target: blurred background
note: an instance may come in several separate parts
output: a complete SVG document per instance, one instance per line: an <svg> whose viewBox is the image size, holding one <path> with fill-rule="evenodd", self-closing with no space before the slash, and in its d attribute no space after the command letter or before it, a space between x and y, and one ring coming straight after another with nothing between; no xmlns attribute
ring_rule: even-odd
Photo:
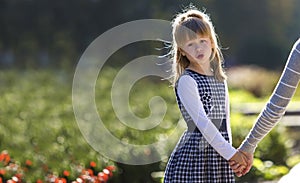
<svg viewBox="0 0 300 183"><path fill-rule="evenodd" d="M300 1L292 0L263 0L255 2L248 0L241 1L235 0L222 1L212 0L180 0L166 1L154 0L150 1L140 0L74 0L70 1L30 0L0 0L0 152L0 178L5 181L16 177L24 182L49 182L64 178L69 182L85 174L91 177L101 174L103 181L139 183L161 182L167 159L150 165L134 166L111 161L92 149L83 138L76 123L72 107L72 80L76 66L82 54L91 42L107 30L126 22L142 19L161 19L171 21L178 12L191 3L200 9L204 9L210 15L223 48L231 98L234 147L238 147L254 122L256 115L267 101L279 78L293 43L299 38L300 28ZM166 50L154 49L163 46L159 41L149 41L130 44L119 50L110 57L100 75L106 79L97 81L96 90L96 97L99 113L115 136L137 144L147 144L173 133L173 129L181 118L172 89L169 83L156 78L147 78L138 81L132 90L130 99L133 111L140 117L146 117L149 113L148 103L152 96L162 96L168 104L168 110L162 125L145 133L141 133L127 127L121 127L113 111L110 98L110 90L113 79L120 68L135 58L147 55L163 55ZM298 129L299 129L299 119L296 114L276 127L261 143L256 152L254 166L248 176L237 178L237 182L252 182L275 181L289 172L292 167L300 161ZM300 92L297 91L289 108L290 112L299 110ZM170 145L168 152L172 151L174 147ZM104 169L109 169L109 174ZM114 147L109 147L114 151Z"/></svg>
<svg viewBox="0 0 300 183"><path fill-rule="evenodd" d="M79 57L92 41L104 32L120 24L139 19L158 19L171 20L182 8L187 6L191 3L210 14L224 48L230 48L225 53L227 62L231 64L253 64L274 69L282 68L285 59L293 41L299 36L299 29L300 23L298 19L300 13L296 11L299 6L299 1L289 0L262 1L256 4L249 0L241 2L232 0L224 2L214 1L182 1L162 2L157 0L149 1L123 1L113 0L109 1L99 0L52 1L42 0L38 1L34 0L1 0L0 8L1 16L0 22L1 26L0 48L1 68L18 68L22 69L31 68L73 68L77 63Z"/></svg>

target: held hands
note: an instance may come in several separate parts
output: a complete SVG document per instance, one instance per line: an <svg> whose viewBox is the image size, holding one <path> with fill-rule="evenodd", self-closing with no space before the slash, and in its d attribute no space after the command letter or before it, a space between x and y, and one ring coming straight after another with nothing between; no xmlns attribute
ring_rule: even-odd
<svg viewBox="0 0 300 183"><path fill-rule="evenodd" d="M253 161L253 154L252 154L245 152L239 150L239 151L236 152L233 157L229 160L229 164L232 170L235 172L236 176L241 177L243 175L244 175L250 171Z"/></svg>

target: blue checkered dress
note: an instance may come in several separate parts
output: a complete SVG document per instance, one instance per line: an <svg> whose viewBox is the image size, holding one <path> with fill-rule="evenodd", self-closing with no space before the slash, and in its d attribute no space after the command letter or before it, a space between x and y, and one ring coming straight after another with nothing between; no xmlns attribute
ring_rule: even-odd
<svg viewBox="0 0 300 183"><path fill-rule="evenodd" d="M179 107L183 117L187 123L188 129L182 136L171 155L166 168L164 179L164 183L235 183L233 171L231 170L227 160L220 156L205 139L195 125L195 124L185 109L178 96L177 91L177 86L175 86L175 91ZM226 140L229 141L226 125L225 94L226 90L223 82L219 82L212 76L205 76L188 69L186 69L183 75L189 75L196 81L200 97L205 111L208 116L214 123Z"/></svg>

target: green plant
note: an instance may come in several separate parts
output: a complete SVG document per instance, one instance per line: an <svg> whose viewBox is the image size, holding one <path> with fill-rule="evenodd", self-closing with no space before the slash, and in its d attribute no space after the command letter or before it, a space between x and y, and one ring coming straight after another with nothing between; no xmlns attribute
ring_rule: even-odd
<svg viewBox="0 0 300 183"><path fill-rule="evenodd" d="M33 182L39 178L54 172L58 174L66 170L71 170L76 165L87 166L92 160L97 163L99 171L108 164L113 163L91 148L82 136L74 117L71 98L73 73L50 70L29 70L25 71L11 70L1 70L0 75L0 114L0 149L5 149L10 153L10 158L22 166L26 166L26 161L31 160L32 164L24 179L29 182ZM176 133L178 138L173 138L163 148L170 154L174 146L182 132L173 131L179 121L182 120L176 102L173 89L167 81L162 81L157 78L144 78L135 83L130 92L129 99L129 105L136 116L143 118L150 115L149 101L155 96L160 96L166 101L167 111L162 119L160 124L153 129L142 131L136 130L123 125L117 117L112 106L110 97L113 78L117 73L117 68L106 67L100 75L95 87L96 104L100 115L107 128L118 138L134 144L148 144L167 137L172 133ZM248 175L239 180L243 181L253 180L248 177L257 179L261 178L266 179L276 178L284 173L285 162L289 153L284 143L285 132L280 128L276 127L260 144L256 151L255 157L260 158L262 162L271 161L273 165L260 170L254 167ZM249 131L255 121L256 116L244 116L236 109L248 102L261 102L262 98L256 98L251 92L236 88L230 88L230 98L232 110L231 121L234 147L238 147ZM133 183L139 181L150 182L159 181L159 177L154 180L150 175L152 171L159 172L164 171L167 159L167 154L160 163L140 166L133 166L116 163L120 171L109 182L117 182L123 179L129 180ZM289 157L287 165L290 166L297 162L297 157L293 159ZM122 151L116 147L109 147L113 151ZM127 158L125 152L123 158ZM271 171L274 166L276 170ZM273 174L269 172L278 172ZM266 101L267 97L262 100ZM70 176L75 177L72 173Z"/></svg>

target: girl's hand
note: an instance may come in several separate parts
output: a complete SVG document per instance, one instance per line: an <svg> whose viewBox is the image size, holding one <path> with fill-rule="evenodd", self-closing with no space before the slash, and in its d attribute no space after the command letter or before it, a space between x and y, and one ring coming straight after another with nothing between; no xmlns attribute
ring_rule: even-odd
<svg viewBox="0 0 300 183"><path fill-rule="evenodd" d="M236 176L241 177L243 175L247 174L250 170L252 166L253 162L253 154L242 151L238 151L241 152L245 157L246 155L247 161L247 166L242 170L241 165L237 162L233 160L230 160L229 163L230 166L233 171L235 172Z"/></svg>
<svg viewBox="0 0 300 183"><path fill-rule="evenodd" d="M239 151L237 151L234 155L229 161L229 163L232 169L236 174L239 177L245 174L242 173L246 172L247 169L249 172L248 167L249 167L248 162L250 162L245 154ZM250 166L251 168L251 165Z"/></svg>
<svg viewBox="0 0 300 183"><path fill-rule="evenodd" d="M241 165L232 160L233 161L229 161L229 164L234 173L235 173L237 177L241 177L243 175L239 169L239 168Z"/></svg>
<svg viewBox="0 0 300 183"><path fill-rule="evenodd" d="M245 167L244 171L240 172L244 175L247 174L250 170L253 164L253 154L246 152L240 150L240 152L244 154L247 158L248 162L246 163L248 164L246 168Z"/></svg>

